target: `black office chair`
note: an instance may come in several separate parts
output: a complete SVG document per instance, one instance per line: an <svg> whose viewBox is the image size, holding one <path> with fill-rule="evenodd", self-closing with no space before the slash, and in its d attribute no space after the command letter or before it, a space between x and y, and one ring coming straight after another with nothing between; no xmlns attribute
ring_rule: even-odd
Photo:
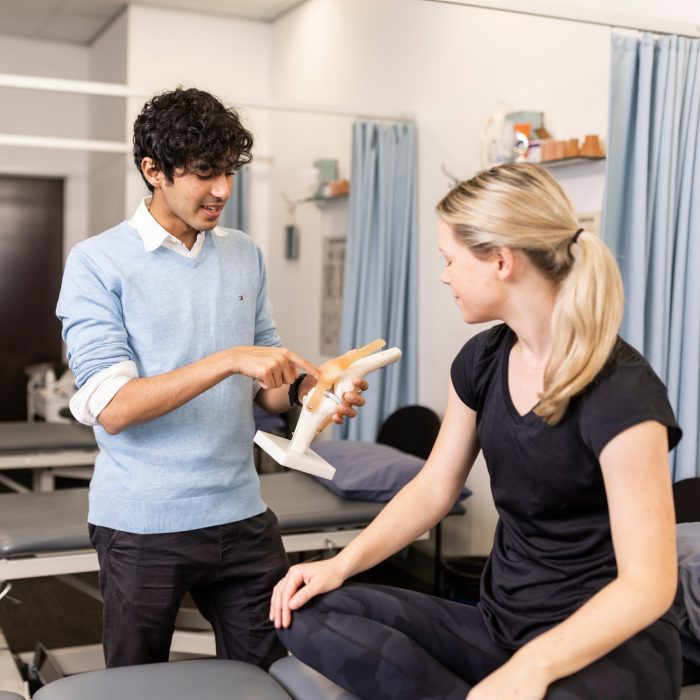
<svg viewBox="0 0 700 700"><path fill-rule="evenodd" d="M677 523L696 522L700 521L700 477L694 477L679 481L673 484L673 494Z"/></svg>
<svg viewBox="0 0 700 700"><path fill-rule="evenodd" d="M700 477L692 477L673 483L673 496L677 523L700 522ZM681 699L696 697L690 693L697 692L699 698L700 696L700 668L684 657L683 666L683 685L689 688L684 688Z"/></svg>
<svg viewBox="0 0 700 700"><path fill-rule="evenodd" d="M376 441L396 448L424 459L428 457L436 439L440 428L441 422L437 414L428 407L417 405L410 405L398 409L385 420L380 429Z"/></svg>
<svg viewBox="0 0 700 700"><path fill-rule="evenodd" d="M427 459L437 438L441 423L440 418L432 409L419 405L410 405L398 409L387 418L380 428L376 441L381 444L385 444L423 459ZM442 591L442 556L441 552L442 536L442 526L439 522L434 529L434 560L433 581L435 594L439 595Z"/></svg>

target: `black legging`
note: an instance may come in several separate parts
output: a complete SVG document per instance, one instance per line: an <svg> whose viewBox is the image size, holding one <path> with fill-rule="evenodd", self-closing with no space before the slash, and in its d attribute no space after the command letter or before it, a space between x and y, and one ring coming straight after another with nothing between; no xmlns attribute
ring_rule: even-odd
<svg viewBox="0 0 700 700"><path fill-rule="evenodd" d="M300 610L293 613L293 622L289 629L277 631L281 640L295 656L352 693L368 700L464 700L471 687L507 661L513 652L492 643L478 608L402 589L351 584L312 600ZM546 696L547 700L676 700L680 694L681 664L680 645L677 630L668 622L661 619L586 668L551 685Z"/></svg>

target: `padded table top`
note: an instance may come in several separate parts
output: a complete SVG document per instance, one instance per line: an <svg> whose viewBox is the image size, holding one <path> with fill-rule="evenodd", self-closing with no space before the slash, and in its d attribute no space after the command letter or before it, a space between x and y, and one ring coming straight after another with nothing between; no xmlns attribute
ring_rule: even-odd
<svg viewBox="0 0 700 700"><path fill-rule="evenodd" d="M47 554L75 549L87 549L91 547L86 523L88 506L87 487L43 492L0 494L0 557L19 556L42 553ZM260 475L262 498L277 515L282 534L367 525L384 508L384 503L341 499L306 474L294 471ZM451 513L463 513L465 508L456 504Z"/></svg>
<svg viewBox="0 0 700 700"><path fill-rule="evenodd" d="M92 429L78 424L38 422L0 422L0 454L27 453L75 449L96 450L97 446Z"/></svg>
<svg viewBox="0 0 700 700"><path fill-rule="evenodd" d="M251 664L233 660L211 659L198 659L173 662L114 668L72 675L47 684L33 696L37 700L123 700L127 698L162 700L205 698L212 700L292 700L275 680L261 669Z"/></svg>
<svg viewBox="0 0 700 700"><path fill-rule="evenodd" d="M88 506L87 487L43 492L0 494L0 555L4 557L90 548L86 522ZM289 472L260 475L262 498L276 514L283 533L311 531L342 526L366 525L384 507L382 503L342 500L303 473Z"/></svg>
<svg viewBox="0 0 700 700"><path fill-rule="evenodd" d="M0 494L0 556L5 557L16 555L59 552L74 549L86 549L91 547L86 523L88 502L87 498L88 488L80 488L43 492L13 493Z"/></svg>
<svg viewBox="0 0 700 700"><path fill-rule="evenodd" d="M297 471L284 472L260 475L262 498L276 514L283 533L360 525L368 524L381 510L385 504L376 502L347 500L339 497L305 474Z"/></svg>

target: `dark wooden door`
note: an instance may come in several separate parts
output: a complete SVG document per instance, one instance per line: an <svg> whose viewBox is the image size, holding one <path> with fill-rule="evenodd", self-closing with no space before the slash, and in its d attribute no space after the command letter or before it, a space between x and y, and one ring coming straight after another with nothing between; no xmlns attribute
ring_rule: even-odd
<svg viewBox="0 0 700 700"><path fill-rule="evenodd" d="M12 176L0 176L0 420L24 420L26 416L26 377L23 370L26 366L42 362L61 363L60 325L55 315L55 308L61 281L63 258L63 180Z"/></svg>

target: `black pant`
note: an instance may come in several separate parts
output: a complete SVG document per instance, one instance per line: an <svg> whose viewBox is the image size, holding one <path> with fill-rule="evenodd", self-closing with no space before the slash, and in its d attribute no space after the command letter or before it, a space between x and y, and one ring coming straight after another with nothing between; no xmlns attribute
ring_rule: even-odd
<svg viewBox="0 0 700 700"><path fill-rule="evenodd" d="M269 510L262 514L242 521L196 530L164 534L139 535L90 524L90 539L97 552L100 566L100 587L104 603L103 642L106 665L110 667L167 661L177 613L184 594L189 591L198 608L214 629L217 657L247 661L266 669L287 652L277 638L269 616L269 605L272 588L287 571L289 564L282 542L276 516Z"/></svg>
<svg viewBox="0 0 700 700"><path fill-rule="evenodd" d="M478 608L410 591L380 586L348 585L313 600L293 615L291 628L278 630L279 637L294 655L346 689L367 700L463 700L473 686L508 660L513 652L492 643ZM582 671L551 684L546 700L676 700L680 692L681 660L678 633L670 623L661 619Z"/></svg>

